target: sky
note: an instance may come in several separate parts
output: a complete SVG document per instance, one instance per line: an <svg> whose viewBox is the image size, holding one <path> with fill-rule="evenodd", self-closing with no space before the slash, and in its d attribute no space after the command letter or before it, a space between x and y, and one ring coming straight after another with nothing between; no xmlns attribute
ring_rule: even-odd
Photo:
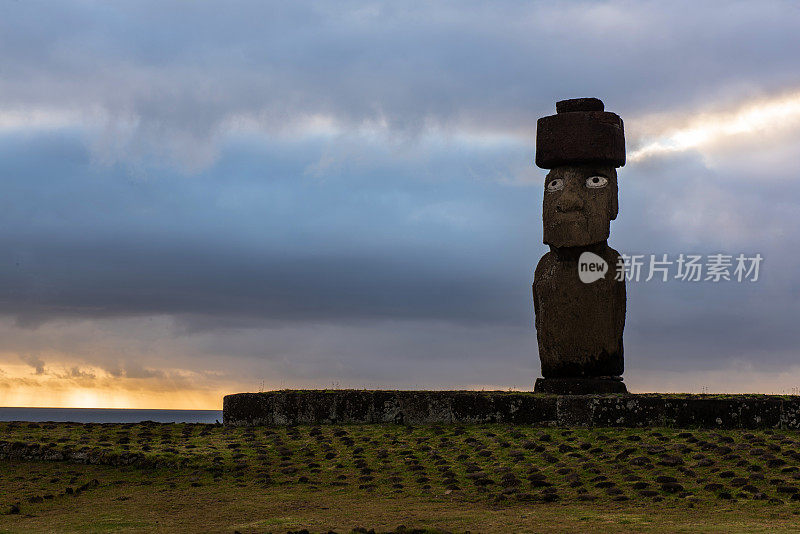
<svg viewBox="0 0 800 534"><path fill-rule="evenodd" d="M680 254L762 257L757 281L689 281L629 280L625 335L626 383L632 391L797 393L800 387L800 278L800 168L797 163L800 129L800 7L791 2L347 2L62 2L0 1L0 405L219 409L226 393L284 388L531 389L539 370L530 285L534 267L543 253L541 209L545 171L534 166L536 118L554 113L557 99L598 96L625 121L628 163L619 170L620 210L608 243L623 254L675 258Z"/></svg>

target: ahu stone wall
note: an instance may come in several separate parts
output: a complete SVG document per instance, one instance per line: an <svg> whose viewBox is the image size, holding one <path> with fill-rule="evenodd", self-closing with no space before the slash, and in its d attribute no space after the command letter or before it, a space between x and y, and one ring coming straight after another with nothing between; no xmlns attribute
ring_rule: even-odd
<svg viewBox="0 0 800 534"><path fill-rule="evenodd" d="M244 393L229 395L224 398L223 419L225 425L371 424L376 423L419 424L465 424L498 423L547 426L715 428L721 429L800 428L800 396L740 395L617 394L601 395L550 395L525 392L480 391L296 390L282 390L259 393Z"/></svg>

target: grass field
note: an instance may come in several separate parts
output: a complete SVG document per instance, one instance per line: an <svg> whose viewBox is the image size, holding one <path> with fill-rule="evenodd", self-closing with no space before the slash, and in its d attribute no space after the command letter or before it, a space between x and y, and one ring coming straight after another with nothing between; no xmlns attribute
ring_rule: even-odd
<svg viewBox="0 0 800 534"><path fill-rule="evenodd" d="M415 427L388 425L368 425L274 428L231 428L213 425L149 424L132 425L0 423L0 508L0 532L285 532L306 529L311 532L391 531L420 529L456 532L545 532L605 530L653 532L753 532L800 531L800 436L797 432L652 429L570 429L519 427L503 425Z"/></svg>

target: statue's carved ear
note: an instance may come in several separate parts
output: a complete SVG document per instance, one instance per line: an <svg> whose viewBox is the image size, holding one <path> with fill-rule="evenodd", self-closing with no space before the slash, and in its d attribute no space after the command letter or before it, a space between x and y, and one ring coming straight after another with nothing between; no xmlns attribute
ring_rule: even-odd
<svg viewBox="0 0 800 534"><path fill-rule="evenodd" d="M610 175L613 179L611 180L610 201L609 220L615 220L618 214L618 179L616 169L611 169Z"/></svg>
<svg viewBox="0 0 800 534"><path fill-rule="evenodd" d="M615 186L612 196L611 194L610 216L610 220L615 220L618 214L618 196L617 189Z"/></svg>

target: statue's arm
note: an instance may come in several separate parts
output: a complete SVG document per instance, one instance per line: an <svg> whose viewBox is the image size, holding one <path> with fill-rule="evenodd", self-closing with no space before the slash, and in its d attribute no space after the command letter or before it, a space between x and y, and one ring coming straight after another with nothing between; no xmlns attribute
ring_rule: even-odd
<svg viewBox="0 0 800 534"><path fill-rule="evenodd" d="M532 289L535 318L535 323L537 326L540 316L540 304L537 292L537 283L541 280L545 270L546 270L550 259L551 252L548 252L542 257L538 263L534 273L534 280L532 285Z"/></svg>
<svg viewBox="0 0 800 534"><path fill-rule="evenodd" d="M615 274L621 277L621 280L617 280L614 285L614 292L616 320L617 328L621 335L624 328L626 312L626 287L624 267L619 262L620 255L617 251L609 247L612 253L609 259L615 267Z"/></svg>

